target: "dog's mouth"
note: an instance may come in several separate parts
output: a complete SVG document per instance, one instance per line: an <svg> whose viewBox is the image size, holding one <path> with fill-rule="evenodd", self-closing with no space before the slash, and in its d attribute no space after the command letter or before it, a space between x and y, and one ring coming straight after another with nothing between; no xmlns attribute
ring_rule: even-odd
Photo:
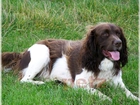
<svg viewBox="0 0 140 105"><path fill-rule="evenodd" d="M112 60L117 61L120 59L120 52L118 51L111 51L103 50L103 55L108 58Z"/></svg>

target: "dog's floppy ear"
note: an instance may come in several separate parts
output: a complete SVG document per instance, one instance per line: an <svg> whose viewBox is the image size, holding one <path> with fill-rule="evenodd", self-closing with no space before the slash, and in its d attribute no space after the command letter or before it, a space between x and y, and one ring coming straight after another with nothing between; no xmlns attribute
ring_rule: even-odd
<svg viewBox="0 0 140 105"><path fill-rule="evenodd" d="M96 76L97 74L98 76L99 71L98 67L100 62L99 61L97 48L96 39L96 28L94 26L90 26L88 29L88 31L86 35L86 38L85 38L82 50L82 65L84 68L94 72Z"/></svg>
<svg viewBox="0 0 140 105"><path fill-rule="evenodd" d="M96 38L95 31L95 27L93 26L88 26L86 27L87 31L86 42L86 46L87 48L86 49L90 51L91 52L93 53L91 54L96 54L96 40L95 42Z"/></svg>
<svg viewBox="0 0 140 105"><path fill-rule="evenodd" d="M119 26L121 33L120 39L122 40L122 48L120 52L120 62L122 63L122 67L125 66L125 65L128 61L128 57L127 46L126 37L125 39L124 34L121 28Z"/></svg>

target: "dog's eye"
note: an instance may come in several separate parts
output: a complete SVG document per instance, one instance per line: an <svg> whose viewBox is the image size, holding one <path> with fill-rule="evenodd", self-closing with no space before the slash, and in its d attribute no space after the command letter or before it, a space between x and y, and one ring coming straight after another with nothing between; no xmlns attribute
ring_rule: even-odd
<svg viewBox="0 0 140 105"><path fill-rule="evenodd" d="M116 32L116 35L120 37L120 33L118 32Z"/></svg>
<svg viewBox="0 0 140 105"><path fill-rule="evenodd" d="M108 32L102 34L103 37L108 37L110 35L107 33Z"/></svg>

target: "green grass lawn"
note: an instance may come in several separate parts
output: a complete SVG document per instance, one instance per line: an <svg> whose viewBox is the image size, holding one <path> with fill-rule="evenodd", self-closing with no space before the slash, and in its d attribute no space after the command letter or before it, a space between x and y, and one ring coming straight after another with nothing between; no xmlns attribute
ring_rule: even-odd
<svg viewBox="0 0 140 105"><path fill-rule="evenodd" d="M136 0L3 0L2 3L2 52L8 51L13 52L19 52L23 51L39 40L47 38L52 38L74 40L78 40L83 38L85 34L85 27L88 25L93 25L99 22L110 22L114 23L118 25L123 29L128 43L129 57L129 61L127 65L123 69L123 78L124 82L129 90L134 94L138 96L138 1ZM106 84L99 90L113 99L113 104L108 101L102 101L99 97L92 95L88 94L84 91L80 89L73 89L63 85L50 82L40 86L36 85L26 84L21 84L18 80L17 75L13 75L12 72L8 73L2 73L2 104L5 105L136 105L139 103L130 99L126 98L124 92L119 89L111 87Z"/></svg>

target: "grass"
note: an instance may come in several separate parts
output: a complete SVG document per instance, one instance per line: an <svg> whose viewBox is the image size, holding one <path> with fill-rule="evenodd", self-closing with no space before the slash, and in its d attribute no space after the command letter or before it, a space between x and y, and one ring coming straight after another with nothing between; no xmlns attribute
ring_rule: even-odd
<svg viewBox="0 0 140 105"><path fill-rule="evenodd" d="M129 57L129 61L127 65L123 69L123 80L127 87L131 91L138 96L138 1L136 0L17 0L3 0L2 5L2 52L8 51L11 52L20 52L29 47L37 41L43 39L48 38L52 38L73 40L77 40L82 39L85 33L85 25L97 24L99 22L112 22L122 27L124 31L128 43ZM69 88L69 87L51 82L45 84L40 86L28 84L20 84L16 76L11 73L2 73L2 104L5 105L26 105L24 104L33 105L80 105L78 104L85 105L137 105L138 102L126 98L124 92L119 89L105 85L99 90L106 94L113 99L113 103L106 101L102 101L99 97L88 94L84 91L80 89L78 90Z"/></svg>

